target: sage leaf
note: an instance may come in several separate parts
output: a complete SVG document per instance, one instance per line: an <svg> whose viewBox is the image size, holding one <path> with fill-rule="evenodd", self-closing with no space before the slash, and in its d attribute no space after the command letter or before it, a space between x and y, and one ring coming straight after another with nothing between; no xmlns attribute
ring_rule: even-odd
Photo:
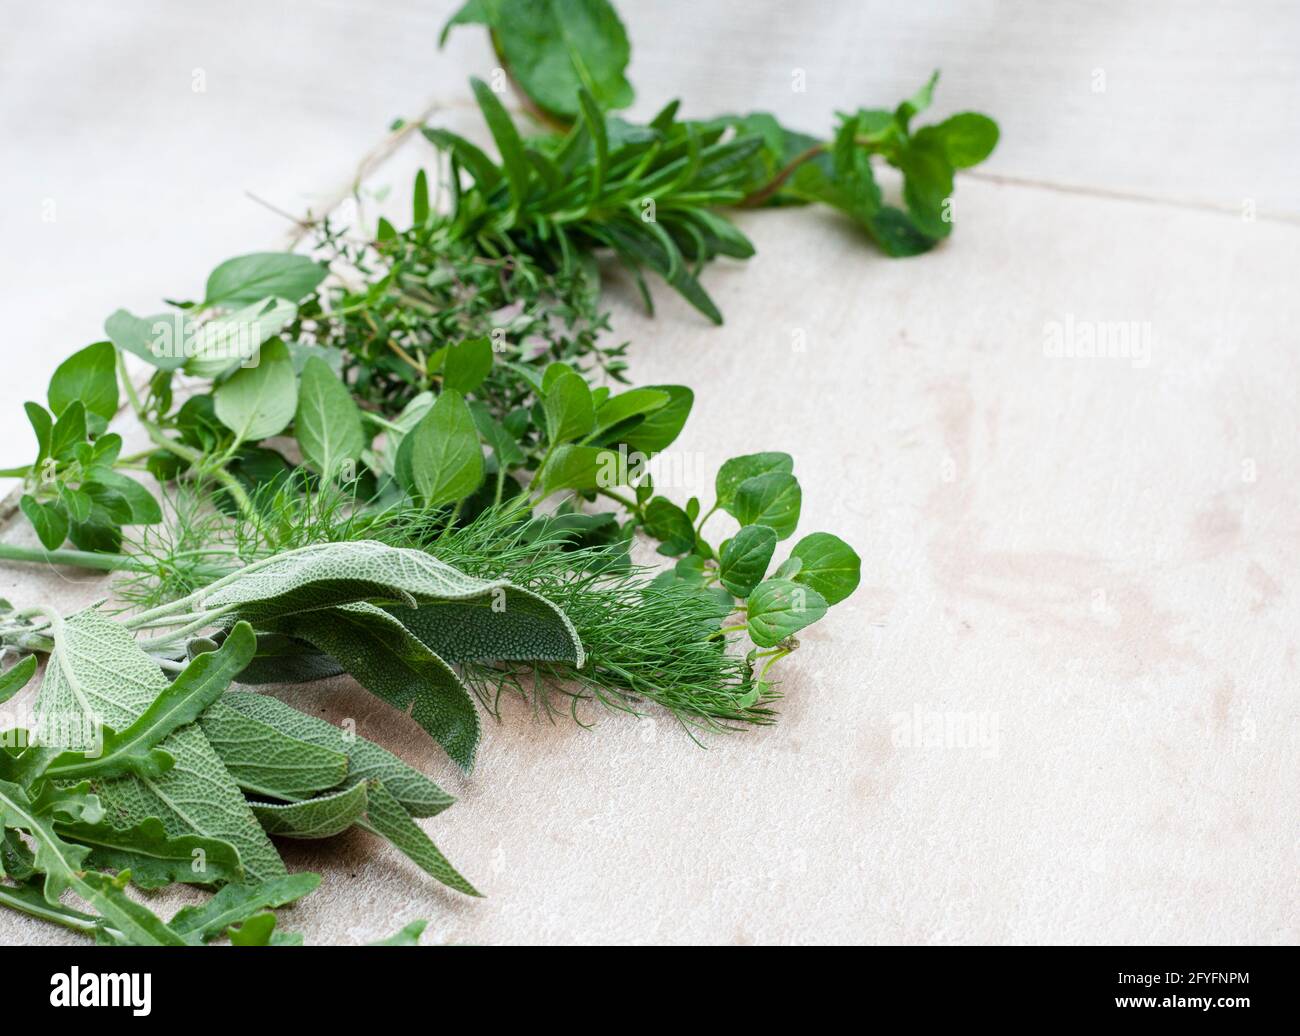
<svg viewBox="0 0 1300 1036"><path fill-rule="evenodd" d="M546 599L528 590L511 586L500 586L484 595L470 599L431 601L417 607L391 606L386 611L444 661L458 664L469 661L564 661L581 669L585 662L585 652L576 630L567 615Z"/></svg>
<svg viewBox="0 0 1300 1036"><path fill-rule="evenodd" d="M133 723L118 734L105 725L101 744L94 756L81 752L66 752L53 757L38 776L61 780L95 777L115 777L130 773L146 778L159 776L172 768L175 759L158 746L173 732L194 722L228 687L253 655L256 640L248 623L238 623L218 650L196 656L173 682L164 687Z"/></svg>
<svg viewBox="0 0 1300 1036"><path fill-rule="evenodd" d="M171 837L195 834L234 844L249 880L275 877L285 872L280 858L257 823L238 788L199 729L193 723L173 732L159 746L176 761L172 769L155 777L124 776L94 782L112 823L129 828L151 817L159 817ZM53 631L55 643L35 706L43 742L52 742L42 734L47 726L55 731L67 723L103 723L122 731L131 726L169 685L164 675L124 628L92 609L57 622Z"/></svg>
<svg viewBox="0 0 1300 1036"><path fill-rule="evenodd" d="M347 462L356 462L367 445L359 409L347 388L325 360L312 356L303 364L294 424L295 433L305 459L327 478L338 478Z"/></svg>
<svg viewBox="0 0 1300 1036"><path fill-rule="evenodd" d="M296 411L298 390L291 357L283 342L276 337L262 345L257 366L242 367L216 388L213 395L215 413L219 420L234 433L237 442L254 442L278 434L290 423Z"/></svg>
<svg viewBox="0 0 1300 1036"><path fill-rule="evenodd" d="M442 884L468 895L477 897L481 894L456 871L429 837L380 781L368 784L369 798L365 826L385 838L423 870Z"/></svg>
<svg viewBox="0 0 1300 1036"><path fill-rule="evenodd" d="M759 585L750 595L748 601L748 633L754 644L763 648L774 647L794 633L820 619L827 610L827 603L816 590L785 579L769 579Z"/></svg>
<svg viewBox="0 0 1300 1036"><path fill-rule="evenodd" d="M203 732L231 776L245 792L263 797L291 800L302 799L342 785L348 774L348 757L344 752L297 739L230 706L235 695L228 695L208 708L200 721Z"/></svg>
<svg viewBox="0 0 1300 1036"><path fill-rule="evenodd" d="M371 782L359 782L351 787L300 802L281 804L253 802L252 809L267 834L296 839L322 839L331 837L349 829L365 814Z"/></svg>
<svg viewBox="0 0 1300 1036"><path fill-rule="evenodd" d="M721 550L719 558L719 575L721 584L736 597L745 598L763 580L777 543L777 533L766 525L746 525Z"/></svg>
<svg viewBox="0 0 1300 1036"><path fill-rule="evenodd" d="M304 640L333 658L363 687L396 708L407 712L466 772L472 768L480 734L478 710L457 673L391 615L365 601L336 607L302 612L275 622L276 630Z"/></svg>
<svg viewBox="0 0 1300 1036"><path fill-rule="evenodd" d="M347 733L322 719L299 712L275 698L250 692L231 692L225 696L220 704L294 739L347 757L347 785L373 779L380 780L411 815L419 817L435 816L456 801L423 774L378 745L352 733Z"/></svg>

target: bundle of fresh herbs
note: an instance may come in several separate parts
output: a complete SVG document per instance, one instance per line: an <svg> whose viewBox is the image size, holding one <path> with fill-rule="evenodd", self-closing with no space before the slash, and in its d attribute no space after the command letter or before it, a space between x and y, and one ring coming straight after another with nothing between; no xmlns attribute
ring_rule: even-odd
<svg viewBox="0 0 1300 1036"><path fill-rule="evenodd" d="M912 132L911 119L928 105L935 81L895 110L844 114L831 142L792 133L764 114L685 122L674 103L643 126L609 114L631 102L625 33L609 4L474 0L451 23L487 23L498 53L545 130L523 134L486 83L471 84L500 160L443 128L424 128L444 161L435 180L417 176L408 229L380 219L373 230L316 220L314 256L261 252L221 262L197 298L144 318L120 309L106 320L106 338L72 355L53 374L44 403L25 404L37 441L34 461L3 473L24 480L20 504L43 548L0 544L0 557L120 571L116 600L67 617L41 605L0 613L0 646L22 659L0 678L0 703L35 676L35 652L50 655L30 728L15 727L0 740L0 903L113 942L287 944L271 912L314 888L316 875L287 876L269 837L324 838L356 826L383 836L440 883L476 895L414 820L441 812L452 798L380 747L262 695L228 686L309 682L343 674L416 720L465 771L474 764L481 706L494 712L503 691L516 692L547 712L592 701L630 711L661 705L694 732L770 722L780 693L771 669L798 646L797 635L858 586L860 559L838 536L816 531L779 550L797 531L803 494L787 452L733 457L717 471L711 503L674 501L657 489L650 470L680 435L695 399L686 385L627 386L626 343L609 344L598 259L612 255L631 271L649 305L648 270L716 323L723 318L698 279L714 257L749 258L753 246L718 209L824 202L850 213L891 256L925 251L950 231L953 170L979 162L996 142L996 125L972 113ZM124 892L179 882L221 889L166 923ZM885 205L871 170L874 155L903 171L904 209ZM150 447L128 455L110 423L123 400ZM656 572L632 557L639 538L675 563ZM738 529L720 541L705 530L718 511L732 516ZM149 377L134 381L126 357L146 363ZM93 913L66 906L71 890ZM418 925L393 940L418 940Z"/></svg>

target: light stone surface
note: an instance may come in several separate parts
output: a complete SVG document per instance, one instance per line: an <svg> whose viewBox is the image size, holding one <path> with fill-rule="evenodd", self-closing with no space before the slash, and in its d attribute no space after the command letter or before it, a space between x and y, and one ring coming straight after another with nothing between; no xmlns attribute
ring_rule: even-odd
<svg viewBox="0 0 1300 1036"><path fill-rule="evenodd" d="M665 717L603 717L593 731L537 719L517 704L487 729L478 770L463 780L414 725L343 681L281 693L386 744L462 798L426 828L488 899L472 902L430 886L402 857L363 834L284 849L291 867L320 870L325 886L284 919L312 942L365 941L427 916L430 942L1297 942L1298 916L1300 413L1296 66L1297 16L1287 5L1072 5L810 4L791 22L788 5L659 4L625 4L643 115L676 92L698 113L767 106L809 131L827 124L835 106L894 101L936 64L946 69L939 110L985 109L1001 119L1006 137L988 173L1036 184L961 178L953 240L924 258L888 261L832 214L789 211L742 216L759 256L710 268L705 281L728 321L713 329L660 286L653 320L612 277L615 333L633 341L634 380L691 384L696 412L674 451L673 496L709 495L716 465L736 452L788 449L805 492L800 534L825 528L855 544L864 559L864 586L811 631L786 667L782 721L773 728L693 743ZM221 17L194 3L11 5L0 68L9 236L4 278L10 319L0 411L7 464L24 460L28 434L17 405L119 304L145 309L161 294L196 294L209 267L226 255L278 244L284 224L242 197L245 187L294 212L333 195L393 116L442 101L438 119L475 133L462 80L492 63L472 29L437 55L432 42L448 5L227 4ZM0 597L74 607L103 595L101 579L0 565ZM1046 356L1052 332L1133 321L1150 353L1106 360ZM412 139L370 179L400 203L428 145ZM0 943L43 943L70 936L0 912ZM191 68L209 68L208 94L190 95ZM808 94L789 93L794 67L808 69ZM1107 93L1090 92L1092 69L1108 69ZM57 222L40 222L41 200L56 197ZM302 25L312 46L287 46ZM1252 197L1260 218L1239 218Z"/></svg>

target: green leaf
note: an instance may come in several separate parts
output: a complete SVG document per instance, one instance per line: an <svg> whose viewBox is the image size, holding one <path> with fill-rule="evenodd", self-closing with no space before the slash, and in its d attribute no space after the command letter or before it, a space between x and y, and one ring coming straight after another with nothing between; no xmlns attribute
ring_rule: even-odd
<svg viewBox="0 0 1300 1036"><path fill-rule="evenodd" d="M400 803L386 788L382 782L375 781L368 785L369 799L365 826L384 837L428 874L444 885L471 896L480 896L477 890L456 871L424 831L419 827Z"/></svg>
<svg viewBox="0 0 1300 1036"><path fill-rule="evenodd" d="M348 756L343 752L295 738L234 708L231 703L238 696L231 694L213 704L199 720L203 732L228 771L244 792L271 798L298 800L340 786L349 774Z"/></svg>
<svg viewBox="0 0 1300 1036"><path fill-rule="evenodd" d="M847 543L832 534L819 532L804 537L796 544L791 553L793 558L799 559L801 563L793 579L814 589L832 606L852 594L859 584L861 564L859 557Z"/></svg>
<svg viewBox="0 0 1300 1036"><path fill-rule="evenodd" d="M273 912L264 912L252 916L240 926L232 927L227 932L232 946L267 946L273 944L273 935L276 923L276 918Z"/></svg>
<svg viewBox="0 0 1300 1036"><path fill-rule="evenodd" d="M515 438L497 421L493 418L490 409L483 403L475 401L468 404L479 435L495 454L499 468L506 470L522 465L527 458Z"/></svg>
<svg viewBox="0 0 1300 1036"><path fill-rule="evenodd" d="M239 790L196 724L172 732L159 746L176 760L172 769L155 777L126 776L96 782L95 788L115 825L128 828L156 815L172 837L194 834L229 842L238 850L245 872L252 881L283 874L282 862L248 808ZM165 676L125 629L92 609L58 622L53 631L55 644L36 703L39 731L51 725L56 730L72 722L99 723L124 731L140 718L169 684Z"/></svg>
<svg viewBox="0 0 1300 1036"><path fill-rule="evenodd" d="M395 934L386 938L369 943L370 946L418 946L421 938L428 925L428 920L418 920L408 924Z"/></svg>
<svg viewBox="0 0 1300 1036"><path fill-rule="evenodd" d="M48 550L58 549L68 537L69 527L69 519L63 507L57 503L42 504L29 495L24 494L19 501L19 506L33 527L43 546Z"/></svg>
<svg viewBox="0 0 1300 1036"><path fill-rule="evenodd" d="M201 906L188 906L181 909L171 921L171 927L190 943L208 942L222 935L229 927L247 922L252 917L268 909L281 907L298 900L315 890L321 882L320 876L313 873L297 873L253 885L228 885Z"/></svg>
<svg viewBox="0 0 1300 1036"><path fill-rule="evenodd" d="M324 265L307 257L286 253L256 253L230 259L220 264L209 276L203 306L221 305L227 307L243 306L270 297L280 298L296 303L317 289L328 272Z"/></svg>
<svg viewBox="0 0 1300 1036"><path fill-rule="evenodd" d="M254 363L260 348L288 325L295 317L297 312L295 304L283 299L267 299L252 303L221 318L208 320L187 339L184 351L188 354L184 364L185 372L198 377L219 378L238 370L248 370L247 364Z"/></svg>
<svg viewBox="0 0 1300 1036"><path fill-rule="evenodd" d="M958 169L972 167L985 160L995 148L999 138L998 124L987 116L971 111L952 116L940 123L922 128L916 134L914 139L919 144L929 144L932 140L937 142L950 165Z"/></svg>
<svg viewBox="0 0 1300 1036"><path fill-rule="evenodd" d="M428 219L430 208L427 175L423 169L419 169L415 178L413 192L413 227L423 227Z"/></svg>
<svg viewBox="0 0 1300 1036"><path fill-rule="evenodd" d="M941 74L936 69L924 86L908 99L900 104L896 112L896 118L906 131L912 117L927 109L932 103L933 93Z"/></svg>
<svg viewBox="0 0 1300 1036"><path fill-rule="evenodd" d="M660 552L672 556L681 554L692 549L695 543L695 531L691 520L683 510L664 497L654 497L644 509L644 524L647 532L662 543Z"/></svg>
<svg viewBox="0 0 1300 1036"><path fill-rule="evenodd" d="M479 387L490 372L493 364L493 354L491 340L485 336L466 340L449 348L443 370L444 389L451 389L464 394L472 392Z"/></svg>
<svg viewBox="0 0 1300 1036"><path fill-rule="evenodd" d="M746 525L721 549L719 574L722 585L735 596L745 598L762 581L770 563L777 541L776 531L765 525Z"/></svg>
<svg viewBox="0 0 1300 1036"><path fill-rule="evenodd" d="M220 697L251 659L255 649L255 637L248 623L237 623L218 650L197 655L172 682L160 691L134 722L117 734L106 725L96 753L64 752L51 759L42 771L44 776L61 780L89 777L117 777L129 773L146 779L160 776L172 768L175 759L158 746L174 732L196 721L205 710Z"/></svg>
<svg viewBox="0 0 1300 1036"><path fill-rule="evenodd" d="M472 768L480 734L479 713L468 691L452 668L390 615L366 602L304 612L275 621L274 629L307 642L332 657L365 688L394 707L409 714L466 772Z"/></svg>
<svg viewBox="0 0 1300 1036"><path fill-rule="evenodd" d="M503 587L489 594L465 600L447 600L427 603L417 608L391 606L387 611L412 634L442 659L453 664L475 661L564 661L580 669L585 661L585 652L572 623L560 609L540 595L518 587Z"/></svg>
<svg viewBox="0 0 1300 1036"><path fill-rule="evenodd" d="M52 417L46 409L35 402L24 402L24 409L33 428L37 440L38 450L37 458L34 466L39 466L50 454L52 434L54 422Z"/></svg>
<svg viewBox="0 0 1300 1036"><path fill-rule="evenodd" d="M474 420L460 392L448 390L440 396L403 443L403 449L408 451L409 472L405 478L406 487L429 508L462 500L477 488L483 477L483 457ZM399 454L399 477L403 476L404 464Z"/></svg>
<svg viewBox="0 0 1300 1036"><path fill-rule="evenodd" d="M422 773L403 762L385 749L355 734L344 731L317 717L301 713L275 698L250 692L230 692L217 707L227 707L247 718L274 729L283 735L330 752L347 756L347 785L373 779L379 780L412 816L433 817L456 801Z"/></svg>
<svg viewBox="0 0 1300 1036"><path fill-rule="evenodd" d="M952 166L947 159L938 141L916 138L899 152L896 163L904 175L904 198L913 221L923 233L936 238L946 237L952 230L952 221L946 205L954 189Z"/></svg>
<svg viewBox="0 0 1300 1036"><path fill-rule="evenodd" d="M294 423L296 435L304 457L319 472L329 478L339 477L346 463L357 461L367 444L359 409L348 389L325 361L317 357L310 357L303 366Z"/></svg>
<svg viewBox="0 0 1300 1036"><path fill-rule="evenodd" d="M754 476L772 472L790 474L793 469L793 459L789 454L781 452L763 452L731 458L720 467L715 480L717 507L730 511L736 490L742 482Z"/></svg>
<svg viewBox="0 0 1300 1036"><path fill-rule="evenodd" d="M118 309L105 320L104 330L115 347L123 351L128 352L165 371L175 371L185 366L187 359L184 347L186 339L198 326L181 312L165 313L141 318L123 309Z"/></svg>
<svg viewBox="0 0 1300 1036"><path fill-rule="evenodd" d="M139 945L184 945L180 936L144 907L129 899L122 890L130 874L124 874L115 880L96 872L85 872L85 861L90 849L67 842L56 833L54 810L31 798L25 790L11 783L0 781L0 827L12 827L26 832L35 844L35 865L44 875L44 893L47 902L57 908L59 896L69 889L88 902L125 941ZM79 818L65 810L65 816L74 820ZM60 802L53 809L59 809L65 804Z"/></svg>
<svg viewBox="0 0 1300 1036"><path fill-rule="evenodd" d="M565 444L557 448L536 479L544 496L564 490L587 492L599 488L612 489L627 481L627 462L617 452L599 447Z"/></svg>
<svg viewBox="0 0 1300 1036"><path fill-rule="evenodd" d="M331 792L305 801L286 804L252 803L252 810L268 834L295 839L322 839L332 837L349 829L366 813L368 792L373 782L360 782L344 790Z"/></svg>
<svg viewBox="0 0 1300 1036"><path fill-rule="evenodd" d="M259 361L255 367L242 367L216 388L213 394L215 413L222 423L234 433L238 442L255 442L276 435L286 427L296 414L298 389L292 360L286 347L280 339L272 339L261 347Z"/></svg>
<svg viewBox="0 0 1300 1036"><path fill-rule="evenodd" d="M557 377L547 389L543 402L548 442L553 446L581 438L591 432L596 420L591 391L585 379L573 371L566 371Z"/></svg>
<svg viewBox="0 0 1300 1036"><path fill-rule="evenodd" d="M25 687L37 670L37 660L35 655L28 655L6 671L0 675L0 704L4 704Z"/></svg>
<svg viewBox="0 0 1300 1036"><path fill-rule="evenodd" d="M112 470L96 469L93 473L94 483L111 490L124 501L129 512L127 519L123 524L155 524L161 522L163 517L161 507L156 497L144 486L130 477Z"/></svg>
<svg viewBox="0 0 1300 1036"><path fill-rule="evenodd" d="M743 525L765 525L774 529L779 539L784 539L792 534L797 526L801 507L801 489L795 476L779 471L769 471L746 479L737 486L731 503L724 508Z"/></svg>
<svg viewBox="0 0 1300 1036"><path fill-rule="evenodd" d="M627 391L611 397L601 404L595 414L595 435L599 436L634 418L647 416L669 404L671 397L667 392L648 388L641 388ZM643 421L638 423L637 427L643 425Z"/></svg>
<svg viewBox="0 0 1300 1036"><path fill-rule="evenodd" d="M50 455L58 460L69 459L75 447L85 442L87 437L87 423L85 407L80 400L75 400L68 404L53 426L50 444Z"/></svg>
<svg viewBox="0 0 1300 1036"><path fill-rule="evenodd" d="M132 883L145 890L161 888L173 883L209 885L244 880L237 850L227 842L193 835L170 837L158 818L147 818L133 828L119 828L107 822L92 824L82 822L56 823L55 830L63 839L91 848L86 863L95 868L130 872Z"/></svg>
<svg viewBox="0 0 1300 1036"><path fill-rule="evenodd" d="M80 400L88 413L97 414L107 420L116 414L119 404L119 392L116 374L116 352L111 342L104 341L93 344L73 354L57 367L50 381L48 394L50 409L56 415L60 415L73 400Z"/></svg>
<svg viewBox="0 0 1300 1036"><path fill-rule="evenodd" d="M828 605L816 590L785 579L770 579L760 584L748 597L748 633L754 644L762 648L771 648L801 629L820 619L826 612Z"/></svg>
<svg viewBox="0 0 1300 1036"><path fill-rule="evenodd" d="M630 58L630 45L624 28L613 6L605 0L504 0L486 9L492 14L490 23L510 71L525 93L543 109L568 120L577 116L579 90L588 89L603 109L616 110L630 106L636 96L624 73Z"/></svg>
<svg viewBox="0 0 1300 1036"><path fill-rule="evenodd" d="M133 945L185 946L181 936L146 907L129 898L123 888L130 878L130 873L125 871L115 879L93 870L81 876L73 885L74 891L99 913L107 924L113 928L126 943Z"/></svg>
<svg viewBox="0 0 1300 1036"><path fill-rule="evenodd" d="M490 132L499 150L516 209L526 202L529 192L530 166L519 133L509 115L490 87L479 78L471 78L471 86Z"/></svg>

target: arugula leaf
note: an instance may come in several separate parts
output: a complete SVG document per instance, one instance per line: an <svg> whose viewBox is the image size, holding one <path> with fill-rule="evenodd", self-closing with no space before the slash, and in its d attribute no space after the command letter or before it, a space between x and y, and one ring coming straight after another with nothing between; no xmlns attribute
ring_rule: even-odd
<svg viewBox="0 0 1300 1036"><path fill-rule="evenodd" d="M227 885L203 905L183 907L171 920L170 927L192 945L210 941L221 936L231 926L246 923L248 919L269 909L285 906L298 900L315 890L321 883L321 875L305 872L281 877L254 885Z"/></svg>
<svg viewBox="0 0 1300 1036"><path fill-rule="evenodd" d="M418 946L422 936L428 925L428 920L418 920L408 924L395 934L386 938L372 942L368 945L375 946Z"/></svg>
<svg viewBox="0 0 1300 1036"><path fill-rule="evenodd" d="M91 849L85 863L96 868L129 872L133 883L145 890L160 888L175 882L205 885L243 881L244 875L237 850L227 842L195 835L169 836L158 818L148 818L132 828L118 828L109 823L61 822L55 824L55 831L60 837Z"/></svg>

